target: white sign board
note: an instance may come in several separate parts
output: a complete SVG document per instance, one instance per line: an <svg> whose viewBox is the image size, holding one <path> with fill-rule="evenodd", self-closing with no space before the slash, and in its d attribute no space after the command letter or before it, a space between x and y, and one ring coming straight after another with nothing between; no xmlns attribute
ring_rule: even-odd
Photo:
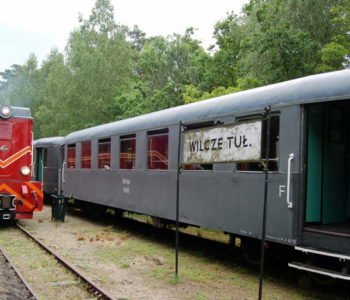
<svg viewBox="0 0 350 300"><path fill-rule="evenodd" d="M189 131L183 133L183 150L182 163L185 164L199 163L197 164L223 162L228 162L257 161L261 159L261 143L262 121L258 119L257 121L241 123L233 125L219 127L207 128L197 130Z"/></svg>

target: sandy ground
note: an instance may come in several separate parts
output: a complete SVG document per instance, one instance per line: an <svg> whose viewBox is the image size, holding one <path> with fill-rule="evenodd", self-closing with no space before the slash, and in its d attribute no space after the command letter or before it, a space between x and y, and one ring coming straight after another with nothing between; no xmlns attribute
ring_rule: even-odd
<svg viewBox="0 0 350 300"><path fill-rule="evenodd" d="M204 283L198 282L178 281L174 279L173 249L163 249L164 246L158 245L159 249L147 240L138 240L129 233L110 226L101 225L79 217L67 215L64 223L58 222L51 222L51 211L49 207L45 207L44 211L34 220L24 220L19 222L47 245L63 256L68 261L72 263L92 280L116 298L139 299L207 299L243 299L239 295L232 297L223 290L218 288L212 290L207 288ZM249 298L254 298L252 293ZM140 243L139 247L135 244Z"/></svg>
<svg viewBox="0 0 350 300"><path fill-rule="evenodd" d="M183 251L180 255L180 269L179 278L174 278L174 250L171 246L149 237L130 232L122 226L105 222L93 221L83 218L80 213L67 214L65 222L51 222L51 208L46 206L42 212L37 214L33 220L21 220L19 223L84 273L90 279L117 299L198 299L257 299L258 289L258 279L257 274L233 263L229 265L204 256ZM320 297L299 290L291 285L282 284L274 279L267 279L264 284L264 299L317 299Z"/></svg>

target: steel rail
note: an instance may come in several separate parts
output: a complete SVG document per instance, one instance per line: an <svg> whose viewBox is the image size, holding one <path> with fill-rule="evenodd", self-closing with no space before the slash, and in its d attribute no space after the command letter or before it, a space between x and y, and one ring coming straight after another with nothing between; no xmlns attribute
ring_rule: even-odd
<svg viewBox="0 0 350 300"><path fill-rule="evenodd" d="M39 299L39 298L29 285L21 273L15 266L4 250L0 247L0 252L19 278L25 287L29 292L31 294L31 298L35 299L35 300Z"/></svg>
<svg viewBox="0 0 350 300"><path fill-rule="evenodd" d="M90 293L99 299L108 300L113 300L115 299L102 289L96 286L91 280L87 278L78 271L75 267L70 264L63 258L47 246L45 245L20 225L16 223L17 227L47 252L52 255L61 263L68 269L77 276L87 285L87 289L89 293Z"/></svg>

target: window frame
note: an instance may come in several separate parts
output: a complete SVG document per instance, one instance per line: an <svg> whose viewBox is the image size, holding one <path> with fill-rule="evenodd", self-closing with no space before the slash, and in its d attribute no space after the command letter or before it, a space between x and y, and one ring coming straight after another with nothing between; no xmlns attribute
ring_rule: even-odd
<svg viewBox="0 0 350 300"><path fill-rule="evenodd" d="M42 148L42 163L43 167L48 167L48 148Z"/></svg>
<svg viewBox="0 0 350 300"><path fill-rule="evenodd" d="M214 163L195 164L193 163L194 164L189 164L183 165L183 169L186 171L213 171L214 169ZM210 128L214 127L215 125L215 121L213 120L209 121L205 121L197 123L187 124L185 125L186 131L199 129Z"/></svg>
<svg viewBox="0 0 350 300"><path fill-rule="evenodd" d="M105 138L98 139L98 169L110 169L111 167L111 138L109 137ZM101 150L100 146L104 146L102 145L109 145L108 160L109 163L108 164L102 163L104 161L102 157L101 159Z"/></svg>
<svg viewBox="0 0 350 300"><path fill-rule="evenodd" d="M76 150L77 148L75 143L73 144L68 144L67 147L67 168L70 169L75 169L76 167L76 157L77 159ZM70 149L74 149L74 155L73 159L71 157L70 159ZM70 162L71 158L73 160Z"/></svg>
<svg viewBox="0 0 350 300"><path fill-rule="evenodd" d="M163 128L161 129L147 131L147 162L146 169L149 170L169 170L169 128ZM161 161L159 161L168 167L165 168L151 168L150 165L150 152L154 150L150 149L150 139L153 137L163 137L165 136L167 137L166 152L166 158L164 154L164 156L166 159L166 163ZM163 157L163 153L159 153L162 155ZM158 163L160 162L155 162Z"/></svg>
<svg viewBox="0 0 350 300"><path fill-rule="evenodd" d="M132 134L130 134L124 135L119 137L119 145L120 149L119 154L119 168L122 170L131 170L136 168L136 144L137 142L136 133ZM134 149L133 153L126 152L122 152L122 144L123 142L127 142L130 141L134 141ZM121 166L125 163L122 161L122 153L132 154L133 156L133 158L127 162L126 163L130 163L131 161L131 168L125 168Z"/></svg>
<svg viewBox="0 0 350 300"><path fill-rule="evenodd" d="M81 168L84 169L91 169L92 165L92 145L91 141L82 141L81 144ZM85 166L84 155L84 145L87 145L88 143L90 147L89 148L90 155L89 158L89 166Z"/></svg>
<svg viewBox="0 0 350 300"><path fill-rule="evenodd" d="M277 134L274 136L273 134L270 136L270 139L274 139L275 136L275 157L271 157L274 153L270 151L273 149L273 145L270 140L270 143L269 172L278 173L280 172L279 156L280 150L279 148L280 146L281 113L278 111L271 113L271 133L273 133L273 127L273 123L272 119L277 119L275 125L277 125ZM261 114L258 115L244 116L236 118L237 123L250 121L257 120L262 120L261 146L261 161L265 160L266 139L267 121L268 120L264 120ZM263 162L236 162L236 172L247 172L260 173L264 172ZM241 169L245 164L246 170ZM272 169L270 165L275 166Z"/></svg>

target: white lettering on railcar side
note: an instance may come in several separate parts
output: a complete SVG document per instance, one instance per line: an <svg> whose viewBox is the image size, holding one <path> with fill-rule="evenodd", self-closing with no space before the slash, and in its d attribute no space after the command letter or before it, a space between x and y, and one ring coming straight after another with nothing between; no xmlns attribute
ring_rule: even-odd
<svg viewBox="0 0 350 300"><path fill-rule="evenodd" d="M130 179L122 178L122 184L124 185L127 184L125 185L130 185L131 182Z"/></svg>
<svg viewBox="0 0 350 300"><path fill-rule="evenodd" d="M296 239L294 239L283 237L279 237L268 235L266 235L266 238L269 240L279 242L295 245L296 245Z"/></svg>
<svg viewBox="0 0 350 300"><path fill-rule="evenodd" d="M285 193L285 190L286 186L284 185L279 185L279 198L283 197L282 196L282 193Z"/></svg>
<svg viewBox="0 0 350 300"><path fill-rule="evenodd" d="M130 194L130 190L131 180L127 178L122 178L122 189L123 193L128 194Z"/></svg>

